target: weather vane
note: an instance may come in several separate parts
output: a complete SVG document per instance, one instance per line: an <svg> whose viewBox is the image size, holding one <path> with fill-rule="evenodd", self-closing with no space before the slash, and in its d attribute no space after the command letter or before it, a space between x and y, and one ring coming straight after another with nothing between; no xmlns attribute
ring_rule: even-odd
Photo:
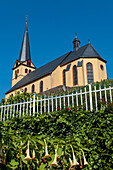
<svg viewBox="0 0 113 170"><path fill-rule="evenodd" d="M90 39L88 39L89 43L90 45Z"/></svg>

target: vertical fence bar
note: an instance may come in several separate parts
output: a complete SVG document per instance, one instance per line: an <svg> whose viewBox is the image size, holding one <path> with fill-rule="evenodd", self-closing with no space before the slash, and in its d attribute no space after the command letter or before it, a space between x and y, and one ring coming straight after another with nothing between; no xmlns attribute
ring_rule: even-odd
<svg viewBox="0 0 113 170"><path fill-rule="evenodd" d="M12 111L12 105L11 103L10 112L10 117L11 119Z"/></svg>
<svg viewBox="0 0 113 170"><path fill-rule="evenodd" d="M28 97L27 100L27 111L26 115L28 115Z"/></svg>
<svg viewBox="0 0 113 170"><path fill-rule="evenodd" d="M112 104L112 94L111 89L111 85L109 86L110 90L110 100Z"/></svg>
<svg viewBox="0 0 113 170"><path fill-rule="evenodd" d="M97 97L96 86L94 86L95 92L95 101L96 111L98 111L97 101Z"/></svg>
<svg viewBox="0 0 113 170"><path fill-rule="evenodd" d="M33 116L35 116L35 92L33 95Z"/></svg>
<svg viewBox="0 0 113 170"><path fill-rule="evenodd" d="M40 98L40 107L41 105L40 110L41 115L42 113L42 95Z"/></svg>
<svg viewBox="0 0 113 170"><path fill-rule="evenodd" d="M20 102L20 118L21 116L21 100Z"/></svg>
<svg viewBox="0 0 113 170"><path fill-rule="evenodd" d="M52 100L51 98L52 106L52 113L54 109L53 106L53 96L51 96Z"/></svg>
<svg viewBox="0 0 113 170"><path fill-rule="evenodd" d="M13 119L15 115L15 102L13 105Z"/></svg>
<svg viewBox="0 0 113 170"><path fill-rule="evenodd" d="M30 98L30 117L31 115L31 103L32 101L30 96Z"/></svg>
<svg viewBox="0 0 113 170"><path fill-rule="evenodd" d="M7 108L7 119L8 119L9 107L8 105Z"/></svg>
<svg viewBox="0 0 113 170"><path fill-rule="evenodd" d="M1 105L1 122L3 117L2 115L3 107Z"/></svg>
<svg viewBox="0 0 113 170"><path fill-rule="evenodd" d="M87 99L87 95L86 86L85 89L85 97L86 107L86 111L88 111L88 106Z"/></svg>
<svg viewBox="0 0 113 170"><path fill-rule="evenodd" d="M101 89L101 85L99 85L100 97L100 101L102 102L102 98ZM101 105L101 110L102 108L102 104Z"/></svg>
<svg viewBox="0 0 113 170"><path fill-rule="evenodd" d="M93 109L92 96L91 84L89 84L89 90L90 102L90 111L94 110Z"/></svg>
<svg viewBox="0 0 113 170"><path fill-rule="evenodd" d="M69 93L68 95L68 108L70 104L69 97Z"/></svg>
<svg viewBox="0 0 113 170"><path fill-rule="evenodd" d="M57 110L57 95L55 99L56 101L56 112Z"/></svg>
<svg viewBox="0 0 113 170"><path fill-rule="evenodd" d="M48 98L48 114L50 112L49 103L49 95Z"/></svg>
<svg viewBox="0 0 113 170"><path fill-rule="evenodd" d="M82 93L82 89L80 91L81 101L81 105L83 108L83 102Z"/></svg>
<svg viewBox="0 0 113 170"><path fill-rule="evenodd" d="M76 104L78 108L78 94L76 90Z"/></svg>
<svg viewBox="0 0 113 170"><path fill-rule="evenodd" d="M38 95L37 98L37 114L39 112L38 105L39 101L38 103Z"/></svg>
<svg viewBox="0 0 113 170"><path fill-rule="evenodd" d="M64 109L65 107L65 95L64 97Z"/></svg>
<svg viewBox="0 0 113 170"><path fill-rule="evenodd" d="M4 117L5 113L5 110L3 105L3 121L5 121Z"/></svg>
<svg viewBox="0 0 113 170"><path fill-rule="evenodd" d="M60 98L60 110L62 106L61 105L61 95Z"/></svg>
<svg viewBox="0 0 113 170"><path fill-rule="evenodd" d="M26 101L23 101L23 117L24 115L25 109L25 105L24 102Z"/></svg>
<svg viewBox="0 0 113 170"><path fill-rule="evenodd" d="M46 98L44 96L44 113L46 113Z"/></svg>
<svg viewBox="0 0 113 170"><path fill-rule="evenodd" d="M104 86L105 91L105 95L106 107L107 105L107 95L106 90L106 86Z"/></svg>
<svg viewBox="0 0 113 170"><path fill-rule="evenodd" d="M72 107L74 107L74 101L73 92L72 95Z"/></svg>
<svg viewBox="0 0 113 170"><path fill-rule="evenodd" d="M17 110L16 113L17 111L16 116L17 118L18 114L18 102L17 104Z"/></svg>

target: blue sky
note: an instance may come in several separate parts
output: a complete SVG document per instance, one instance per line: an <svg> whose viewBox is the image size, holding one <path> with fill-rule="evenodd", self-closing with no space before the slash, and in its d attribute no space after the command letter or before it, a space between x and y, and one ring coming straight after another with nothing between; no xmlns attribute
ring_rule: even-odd
<svg viewBox="0 0 113 170"><path fill-rule="evenodd" d="M75 32L77 32L79 38L82 46L88 43L88 39L90 39L91 43L94 47L105 60L107 60L107 68L108 78L113 78L113 29L113 0L57 0L3 0L5 1L0 0L0 64L0 100L5 97L5 93L11 88L12 78L12 69L15 62L19 57L19 55L25 28L25 19L26 13L28 16L28 28L30 43L31 57L33 62L37 68L58 57L72 50L73 48L72 42L75 36Z"/></svg>

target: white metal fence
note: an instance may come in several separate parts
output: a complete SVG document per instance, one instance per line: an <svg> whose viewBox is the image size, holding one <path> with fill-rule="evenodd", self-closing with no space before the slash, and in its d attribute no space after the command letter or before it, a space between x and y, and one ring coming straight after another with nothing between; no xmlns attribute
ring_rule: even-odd
<svg viewBox="0 0 113 170"><path fill-rule="evenodd" d="M1 121L5 121L7 119L17 117L21 117L25 115L34 116L35 116L36 113L41 113L39 114L56 111L59 109L62 109L71 105L73 107L79 108L80 107L88 111L88 110L92 111L94 110L98 111L98 109L102 108L102 104L107 105L108 103L112 103L112 92L113 88L112 86L108 86L94 85L89 84L88 86L83 87L83 88L65 95L47 97L45 96L37 96L35 93L31 98L21 102L10 104L0 106L0 119Z"/></svg>

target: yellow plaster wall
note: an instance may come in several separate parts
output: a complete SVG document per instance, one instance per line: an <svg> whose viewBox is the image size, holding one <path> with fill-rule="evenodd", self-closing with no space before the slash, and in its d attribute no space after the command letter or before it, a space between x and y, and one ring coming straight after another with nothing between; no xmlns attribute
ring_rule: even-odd
<svg viewBox="0 0 113 170"><path fill-rule="evenodd" d="M93 67L93 74L94 82L104 80L102 79L107 79L106 67L106 63L105 63L102 61L96 58L97 59L91 59L93 58L85 59L87 58L83 59L83 65L84 71L85 81L85 85L88 84L87 75L87 68L86 64L89 62L92 63ZM103 72L100 68L100 65L101 63L104 67L104 68Z"/></svg>
<svg viewBox="0 0 113 170"><path fill-rule="evenodd" d="M35 70L35 69L28 66L20 65L20 66L13 70L12 84L12 87L26 75L30 73L25 73L25 69L28 69L28 71L31 70L31 72ZM18 70L19 70L19 73L17 74L18 76L16 80L15 78L15 71Z"/></svg>

